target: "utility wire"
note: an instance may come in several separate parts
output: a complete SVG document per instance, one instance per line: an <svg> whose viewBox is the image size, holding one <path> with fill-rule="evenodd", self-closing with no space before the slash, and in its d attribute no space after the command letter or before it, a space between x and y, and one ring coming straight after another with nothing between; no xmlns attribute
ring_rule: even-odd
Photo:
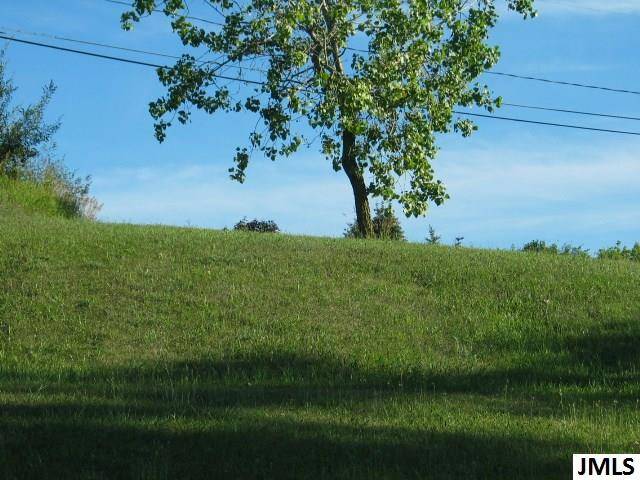
<svg viewBox="0 0 640 480"><path fill-rule="evenodd" d="M213 21L199 17L189 16L185 16L185 18L202 22L219 26L223 26L226 24L219 22ZM131 2L129 2L118 0L105 0L106 2L114 4L123 5L132 8ZM163 10L157 9L152 10L158 13L164 13Z"/></svg>
<svg viewBox="0 0 640 480"><path fill-rule="evenodd" d="M156 56L159 57L169 58L178 60L183 58L179 56L146 50L143 50L103 43L83 40L43 33L27 31L0 26L0 33L12 32L24 35L47 38L57 40L80 44L94 46L116 50ZM224 65L225 68L233 68L241 70L248 70L263 73L267 73L265 70L247 66L230 64L228 65ZM197 62L201 64L218 64L218 62L214 62L203 60Z"/></svg>
<svg viewBox="0 0 640 480"><path fill-rule="evenodd" d="M155 68L168 68L167 66L146 62L90 52L47 44L20 39L0 34L0 39L36 46L72 53L131 64ZM640 136L640 132L634 132L588 127L575 125L536 121L531 120L497 116L458 111L454 111L455 114L469 116L516 122L582 130L611 133ZM244 83L265 86L262 82L215 74L213 76L217 78Z"/></svg>
<svg viewBox="0 0 640 480"><path fill-rule="evenodd" d="M540 8L544 10L548 5L553 6L554 5L558 7L563 8L569 11L574 10L582 10L592 12L615 14L619 14L624 13L622 9L614 10L610 10L593 7L586 6L573 3L554 1L547 0L547 1L539 4Z"/></svg>
<svg viewBox="0 0 640 480"><path fill-rule="evenodd" d="M636 132L615 130L581 126L566 124L562 124L547 122L537 121L508 117L497 116L495 115L481 114L459 111L454 111L455 114L461 115L486 118L515 122L540 125L575 129L591 131L611 133L640 136L640 132Z"/></svg>
<svg viewBox="0 0 640 480"><path fill-rule="evenodd" d="M146 62L118 57L79 50L47 44L20 39L4 35L0 35L0 39L3 39L16 42L58 50L73 53L109 60L144 66L155 68L171 68L165 65L162 65ZM264 86L264 82L262 82L217 74L213 74L214 77L222 79L236 81L248 84L254 84Z"/></svg>
<svg viewBox="0 0 640 480"><path fill-rule="evenodd" d="M86 45L112 49L160 57L175 59L180 59L180 56L145 50L136 49L127 47L117 46L103 43L83 40L76 39L55 35L28 31L0 26L0 30L2 33L11 32L24 35L41 37Z"/></svg>
<svg viewBox="0 0 640 480"><path fill-rule="evenodd" d="M529 109L536 110L556 112L574 114L579 115L600 117L618 119L636 121L640 121L640 117L625 116L619 115L598 113L594 112L588 112L565 109L546 107L518 104L502 102L502 106L525 109Z"/></svg>
<svg viewBox="0 0 640 480"><path fill-rule="evenodd" d="M557 80L535 77L519 75L510 73L491 71L485 71L486 74L520 79L562 85L583 88L600 90L612 92L640 95L640 91L622 89L606 87L602 86L578 83Z"/></svg>
<svg viewBox="0 0 640 480"><path fill-rule="evenodd" d="M0 32L0 39L4 39L12 42L16 42L58 50L106 59L111 60L156 68L169 68L165 65L162 65L119 57L117 57L73 49L47 44L20 39L4 35L5 32Z"/></svg>
<svg viewBox="0 0 640 480"><path fill-rule="evenodd" d="M75 43L136 53L145 54L174 59L179 59L182 57L152 51L136 49L109 44L91 41L80 40L72 38L48 34L44 33L32 32L12 28L0 27L0 31L5 30L25 35L36 36ZM508 107L526 109L555 112L597 117L636 121L640 121L640 117L626 116L593 112L588 112L566 109L551 107L545 107L512 103L503 103L502 105ZM249 70L267 74L266 70L238 65L226 65L225 68L232 68ZM210 62L200 62L204 64Z"/></svg>
<svg viewBox="0 0 640 480"><path fill-rule="evenodd" d="M592 89L611 92L638 95L640 95L640 91L607 87L603 86L558 80L522 75L506 72L484 70L486 74L506 77L530 81L534 81L580 88ZM216 22L198 17L186 16L186 18L219 26L224 26L225 24L221 22ZM106 2L131 7L131 3L120 0L105 0ZM345 47L346 50L364 53L371 53L368 49L364 49L351 47ZM155 9L154 12L163 13L163 10Z"/></svg>

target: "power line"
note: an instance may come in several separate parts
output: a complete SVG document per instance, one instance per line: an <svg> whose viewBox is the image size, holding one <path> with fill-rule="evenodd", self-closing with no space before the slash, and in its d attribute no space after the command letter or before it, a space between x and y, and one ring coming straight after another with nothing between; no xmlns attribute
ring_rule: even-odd
<svg viewBox="0 0 640 480"><path fill-rule="evenodd" d="M20 39L4 35L0 35L0 39L4 39L12 42L16 42L58 50L90 56L105 59L117 61L156 68L169 68L165 65L162 65L119 57L117 57L90 52L73 49L47 44Z"/></svg>
<svg viewBox="0 0 640 480"><path fill-rule="evenodd" d="M34 36L69 42L118 50L167 58L176 59L180 59L180 56L150 51L118 46L97 42L76 39L55 35L43 33L26 31L19 29L17 29L0 26L0 31L6 31L25 35Z"/></svg>
<svg viewBox="0 0 640 480"><path fill-rule="evenodd" d="M213 21L199 17L191 16L185 16L185 18L202 22L219 26L223 26L226 24L219 22ZM106 2L114 4L123 5L132 8L132 3L119 0L105 0ZM162 10L157 9L153 9L153 12L164 13Z"/></svg>
<svg viewBox="0 0 640 480"><path fill-rule="evenodd" d="M10 28L0 26L0 33L7 33L2 31L4 30L25 35L40 37L80 44L94 46L116 50L156 56L161 57L174 59L178 60L182 58L180 56L162 53L153 51L137 49L98 42L82 40L67 37L37 32L33 32ZM267 73L265 70L241 65L230 65L224 65L225 68L233 68L241 70L248 70L263 73ZM203 61L199 61L200 64L209 64L220 65L220 62Z"/></svg>
<svg viewBox="0 0 640 480"><path fill-rule="evenodd" d="M119 57L101 54L63 47L20 39L4 35L0 35L0 39L3 39L16 42L53 49L56 50L79 54L103 59L144 66L155 68L169 68L168 66ZM234 81L237 81L248 84L264 85L264 83L262 82L217 74L212 75L216 78Z"/></svg>
<svg viewBox="0 0 640 480"><path fill-rule="evenodd" d="M640 117L635 117L591 112L577 111L575 110L536 106L519 104L509 103L504 103L503 101L502 106L506 106L516 108L528 109L546 111L565 113L580 115L618 119L636 121L640 121Z"/></svg>
<svg viewBox="0 0 640 480"><path fill-rule="evenodd" d="M94 46L124 51L157 56L174 59L180 59L181 57L153 51L136 49L98 42L82 40L50 34L35 32L30 32L18 29L0 27L0 29L22 34L41 37ZM503 103L504 106L526 109L555 112L597 117L636 121L640 121L640 117L635 117L601 113L595 112L589 112L551 107L546 107L509 103ZM264 73L268 73L263 69L249 67L238 65L227 65L224 67L231 68L244 69Z"/></svg>
<svg viewBox="0 0 640 480"><path fill-rule="evenodd" d="M485 70L484 73L491 75L513 78L522 80L533 81L581 88L592 89L611 92L640 95L640 91L629 90L603 86L558 80L529 76L522 75L506 72L493 71ZM186 16L186 18L211 24L219 26L225 26L224 23L209 20L198 17ZM353 51L363 53L372 53L371 50L352 47L345 47L345 50ZM106 2L131 7L131 3L120 0L105 0ZM153 12L164 13L162 10L154 9Z"/></svg>
<svg viewBox="0 0 640 480"><path fill-rule="evenodd" d="M616 9L606 9L600 8L581 5L571 2L565 2L545 0L547 1L539 5L541 9L545 9L547 5L559 7L569 11L575 10L579 10L609 14L620 14L625 13L624 8Z"/></svg>
<svg viewBox="0 0 640 480"><path fill-rule="evenodd" d="M4 35L0 35L0 39L36 46L98 58L149 67L156 68L168 68L167 66L146 62L90 52L47 44L20 39L15 38ZM458 111L454 111L455 114L469 116L516 122L582 130L611 133L640 136L640 132L634 132L588 127L575 125L536 121L531 120L497 116ZM222 75L214 74L212 75L217 78L249 84L264 86L263 82Z"/></svg>
<svg viewBox="0 0 640 480"><path fill-rule="evenodd" d="M492 71L485 71L486 74L494 75L533 81L569 86L583 88L600 90L612 92L640 95L640 91L637 91L622 89L586 84L563 81L536 77L526 76L516 74Z"/></svg>
<svg viewBox="0 0 640 480"><path fill-rule="evenodd" d="M591 131L620 134L629 135L640 136L640 132L635 132L615 130L590 127L566 124L562 124L554 123L507 117L484 114L480 114L458 111L454 111L455 114L469 116L486 118L507 121L548 126L567 128Z"/></svg>

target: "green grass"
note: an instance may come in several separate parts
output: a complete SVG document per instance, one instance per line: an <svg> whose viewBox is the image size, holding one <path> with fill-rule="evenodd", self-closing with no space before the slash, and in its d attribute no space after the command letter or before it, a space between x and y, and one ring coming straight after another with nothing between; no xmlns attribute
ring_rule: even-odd
<svg viewBox="0 0 640 480"><path fill-rule="evenodd" d="M68 218L78 217L77 208L73 202L58 194L52 185L22 180L14 180L0 175L0 208L8 209L9 208L23 211L29 213L36 213L49 216L60 216Z"/></svg>
<svg viewBox="0 0 640 480"><path fill-rule="evenodd" d="M99 224L25 213L0 204L0 479L88 478L93 479L144 478L356 478L475 479L569 478L572 452L640 452L640 265L633 263L395 243L267 235L147 226Z"/></svg>

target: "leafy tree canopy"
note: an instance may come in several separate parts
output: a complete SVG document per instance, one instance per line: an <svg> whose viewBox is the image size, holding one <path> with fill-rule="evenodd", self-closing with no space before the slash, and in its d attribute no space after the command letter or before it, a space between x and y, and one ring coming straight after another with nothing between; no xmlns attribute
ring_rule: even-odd
<svg viewBox="0 0 640 480"><path fill-rule="evenodd" d="M230 177L243 182L252 151L261 150L270 160L291 155L303 145L319 137L323 154L332 162L334 170L344 169L354 190L359 228L367 236L372 233L368 196L399 202L408 217L425 214L430 201L440 205L447 197L444 185L435 178L431 163L437 152L436 135L454 130L466 136L476 128L470 120L455 117L454 107L475 105L491 110L501 103L487 87L476 82L477 76L497 63L500 49L488 43L488 34L497 21L503 5L527 18L535 15L533 0L294 0L203 0L221 25L207 30L189 19L186 0L133 0L133 9L122 16L123 27L130 30L141 19L159 9L170 19L172 28L186 46L195 48L171 67L159 69L158 74L167 94L150 104L158 139L162 141L174 118L186 124L193 106L208 113L249 111L257 114L262 121L250 135L247 147L238 148ZM237 76L246 80L247 89L219 76ZM250 67L242 73L227 69L230 65ZM213 61L200 61L200 54L211 53ZM297 128L301 119L311 128ZM312 139L304 136L313 130Z"/></svg>

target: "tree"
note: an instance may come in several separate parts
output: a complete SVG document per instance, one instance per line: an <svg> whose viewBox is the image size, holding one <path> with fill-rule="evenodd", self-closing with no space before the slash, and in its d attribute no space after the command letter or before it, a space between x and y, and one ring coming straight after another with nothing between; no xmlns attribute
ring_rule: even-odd
<svg viewBox="0 0 640 480"><path fill-rule="evenodd" d="M391 205L378 204L374 210L374 216L372 220L373 233L376 238L387 240L406 241L406 238L400 222L395 214ZM358 227L357 218L354 223L349 223L343 235L347 238L361 238L362 234Z"/></svg>
<svg viewBox="0 0 640 480"><path fill-rule="evenodd" d="M265 126L250 133L248 147L238 148L230 172L233 179L243 182L252 152L257 149L273 160L293 154L312 137L319 137L323 154L332 161L334 171L345 170L354 194L357 223L362 236L373 236L369 196L400 203L406 216L425 215L430 202L440 205L448 196L442 182L435 179L431 161L437 154L436 135L454 130L468 137L476 128L472 121L456 117L454 107L475 105L490 110L500 105L500 97L494 98L489 88L475 82L479 74L497 64L499 48L488 44L488 34L499 18L497 0L245 0L204 0L220 26L207 30L191 20L185 0L133 0L132 10L122 14L122 27L130 29L145 16L160 12L170 18L172 28L186 47L194 48L193 55L185 54L171 67L157 69L167 94L150 104L157 139L162 142L174 117L182 124L189 122L191 106L211 114L218 111L248 111L257 114ZM535 15L533 0L503 0L509 8L527 17ZM229 86L229 67L247 67L232 77L244 80L246 89ZM205 53L215 54L215 61L197 61ZM294 128L302 118L309 127ZM251 79L243 72L253 72ZM256 81L255 70L261 75Z"/></svg>
<svg viewBox="0 0 640 480"><path fill-rule="evenodd" d="M91 177L79 177L65 166L61 159L55 157L56 146L52 138L60 127L60 122L48 123L45 120L46 109L56 89L52 82L45 86L40 100L29 106L14 105L14 95L17 89L7 74L4 52L0 51L0 176L8 177L14 181L28 181L48 188L55 196L62 212L68 216L95 219L101 207L100 203L93 197L89 195Z"/></svg>
<svg viewBox="0 0 640 480"><path fill-rule="evenodd" d="M425 240L427 244L432 245L438 245L440 244L441 236L437 234L436 230L435 229L432 225L428 225L428 235Z"/></svg>
<svg viewBox="0 0 640 480"><path fill-rule="evenodd" d="M13 99L16 88L11 79L6 76L6 63L4 59L4 52L0 52L0 174L15 178L35 160L40 156L45 155L52 146L52 138L60 126L59 122L48 124L44 119L46 109L55 91L55 85L51 83L44 87L42 96L37 103L25 107L13 105Z"/></svg>

